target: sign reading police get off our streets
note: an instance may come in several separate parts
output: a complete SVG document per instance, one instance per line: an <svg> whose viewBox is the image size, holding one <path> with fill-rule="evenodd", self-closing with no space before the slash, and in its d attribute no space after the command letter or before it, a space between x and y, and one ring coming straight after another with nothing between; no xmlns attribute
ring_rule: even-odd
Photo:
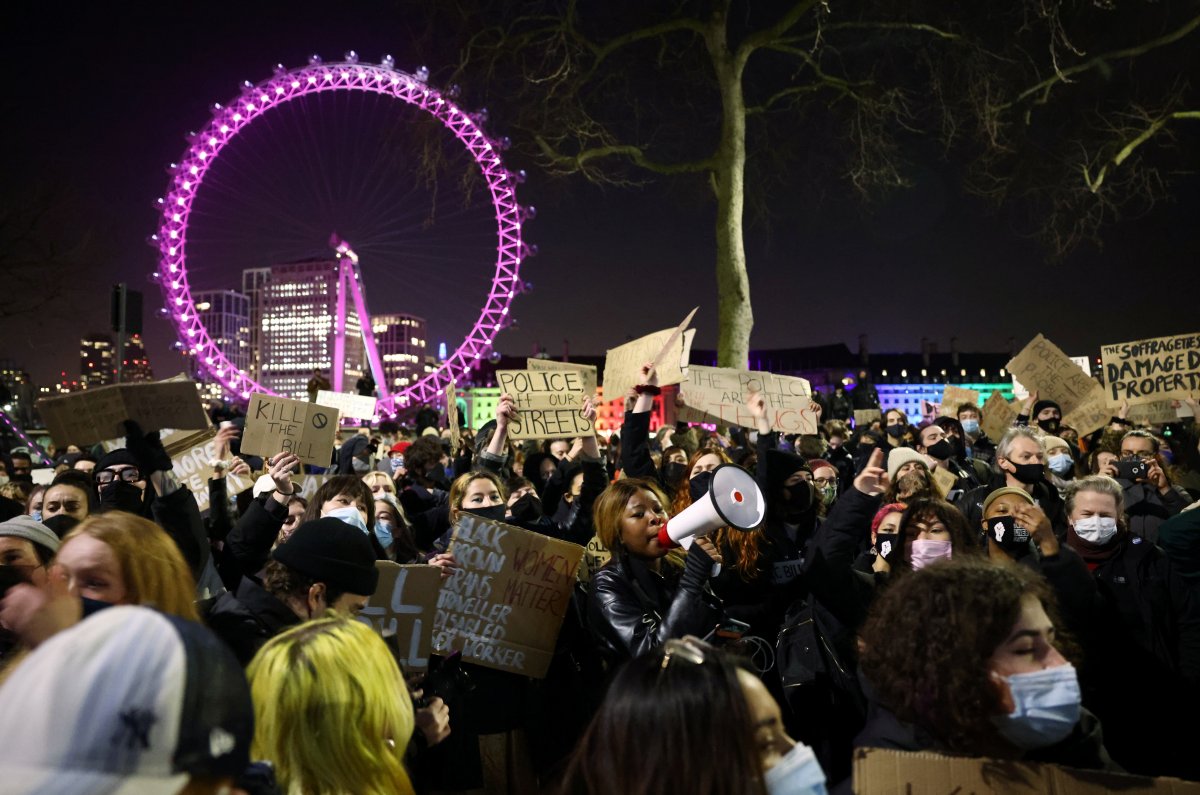
<svg viewBox="0 0 1200 795"><path fill-rule="evenodd" d="M573 370L497 370L496 377L501 393L512 395L518 416L508 424L508 436L515 440L572 438L591 435L594 431L592 422L581 413L584 396L582 374Z"/></svg>
<svg viewBox="0 0 1200 795"><path fill-rule="evenodd" d="M298 400L254 393L251 397L247 409L245 426L240 447L242 452L267 457L283 452L291 453L304 463L327 467L330 463L338 421L338 409Z"/></svg>
<svg viewBox="0 0 1200 795"><path fill-rule="evenodd" d="M1118 405L1127 400L1132 405L1187 397L1200 392L1200 333L1192 333L1101 346L1101 353L1107 399L1111 405Z"/></svg>

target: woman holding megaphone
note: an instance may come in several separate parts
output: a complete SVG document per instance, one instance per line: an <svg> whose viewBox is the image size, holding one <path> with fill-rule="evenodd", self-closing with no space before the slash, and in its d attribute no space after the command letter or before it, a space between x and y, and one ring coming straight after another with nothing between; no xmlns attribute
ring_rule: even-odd
<svg viewBox="0 0 1200 795"><path fill-rule="evenodd" d="M711 540L697 535L686 554L681 553L665 532L668 501L655 479L631 477L613 483L598 497L592 514L597 539L612 553L612 560L593 576L588 603L588 624L600 650L611 663L617 663L649 651L669 639L689 635L706 636L717 626L723 615L721 601L712 593L709 581L722 557ZM643 367L632 415L649 413L658 390L656 373L650 365Z"/></svg>

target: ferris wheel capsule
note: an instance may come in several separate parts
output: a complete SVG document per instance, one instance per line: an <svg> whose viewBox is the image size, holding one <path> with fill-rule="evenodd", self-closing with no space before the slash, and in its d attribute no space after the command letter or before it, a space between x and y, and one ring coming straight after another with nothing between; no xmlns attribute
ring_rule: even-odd
<svg viewBox="0 0 1200 795"><path fill-rule="evenodd" d="M393 56L387 53L382 59L381 64L385 69L391 70L395 68L395 60Z"/></svg>

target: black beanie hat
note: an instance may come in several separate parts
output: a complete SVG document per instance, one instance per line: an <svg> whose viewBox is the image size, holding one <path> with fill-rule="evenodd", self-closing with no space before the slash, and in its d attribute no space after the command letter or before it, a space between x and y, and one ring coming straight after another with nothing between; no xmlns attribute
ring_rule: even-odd
<svg viewBox="0 0 1200 795"><path fill-rule="evenodd" d="M1049 400L1039 400L1034 404L1031 416L1035 418L1039 415L1042 410L1049 408L1053 408L1057 410L1061 417L1062 413L1061 407L1055 401Z"/></svg>
<svg viewBox="0 0 1200 795"><path fill-rule="evenodd" d="M811 469L805 459L798 455L777 449L769 449L766 454L768 489L771 495L776 494L784 488L784 484L788 478L798 471L807 471L811 473Z"/></svg>
<svg viewBox="0 0 1200 795"><path fill-rule="evenodd" d="M103 470L114 465L128 465L139 467L140 465L137 459L125 448L119 448L103 455L97 462L95 469L97 471Z"/></svg>
<svg viewBox="0 0 1200 795"><path fill-rule="evenodd" d="M272 558L294 570L318 582L323 582L345 592L365 596L373 595L377 587L379 575L375 565L376 554L367 536L360 530L336 518L327 517L300 524L285 543L278 546L272 554Z"/></svg>

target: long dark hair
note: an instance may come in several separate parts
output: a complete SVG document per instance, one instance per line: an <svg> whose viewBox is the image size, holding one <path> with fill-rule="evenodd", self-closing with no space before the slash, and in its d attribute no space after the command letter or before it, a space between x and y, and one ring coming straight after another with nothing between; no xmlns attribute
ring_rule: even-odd
<svg viewBox="0 0 1200 795"><path fill-rule="evenodd" d="M900 719L929 731L940 747L972 756L1015 755L1016 749L1001 741L990 718L1003 711L998 690L989 680L988 661L1010 633L1019 618L1024 596L1037 597L1061 634L1053 593L1041 576L1024 566L994 564L982 558L953 559L912 573L893 582L873 604L863 628L860 663L880 702ZM1060 634L1054 643L1067 656L1074 651Z"/></svg>
<svg viewBox="0 0 1200 795"><path fill-rule="evenodd" d="M658 795L667 791L697 795L765 795L761 757L755 742L750 713L733 659L715 649L705 647L702 663L681 651L671 653L664 666L665 649L656 649L628 662L617 673L602 704L569 761L559 791L561 795ZM714 718L720 721L720 729L715 729Z"/></svg>
<svg viewBox="0 0 1200 795"><path fill-rule="evenodd" d="M901 518L899 529L904 548L904 555L892 568L893 574L911 571L910 555L911 543L919 533L910 527L918 521L934 519L941 521L946 526L951 538L953 558L977 556L982 554L977 539L978 534L972 532L967 521L961 512L943 500L935 498L921 498L911 502Z"/></svg>

